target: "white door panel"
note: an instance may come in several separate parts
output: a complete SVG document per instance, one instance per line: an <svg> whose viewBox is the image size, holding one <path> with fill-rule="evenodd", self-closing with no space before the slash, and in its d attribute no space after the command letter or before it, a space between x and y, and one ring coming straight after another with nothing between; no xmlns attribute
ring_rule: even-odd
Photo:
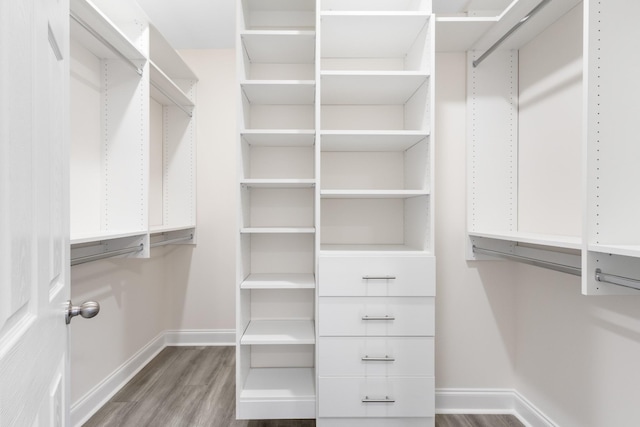
<svg viewBox="0 0 640 427"><path fill-rule="evenodd" d="M69 295L68 222L68 0L0 1L0 145L0 293L0 426L65 426L68 422L68 328L65 323L64 307Z"/></svg>

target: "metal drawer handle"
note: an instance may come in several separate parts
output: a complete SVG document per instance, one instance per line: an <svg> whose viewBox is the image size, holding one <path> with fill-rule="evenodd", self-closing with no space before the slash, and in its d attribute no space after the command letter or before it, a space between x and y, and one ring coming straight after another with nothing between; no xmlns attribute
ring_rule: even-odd
<svg viewBox="0 0 640 427"><path fill-rule="evenodd" d="M369 361L375 361L390 362L394 362L395 358L386 355L382 357L378 356L379 357L372 357L365 355L367 356L362 357L361 360L366 362Z"/></svg>
<svg viewBox="0 0 640 427"><path fill-rule="evenodd" d="M395 399L390 398L386 395L385 398L369 398L368 396L364 396L366 397L362 399L362 403L395 403Z"/></svg>
<svg viewBox="0 0 640 427"><path fill-rule="evenodd" d="M384 276L367 276L369 275L361 277L364 280L395 280L396 278L396 276L388 276L390 275Z"/></svg>
<svg viewBox="0 0 640 427"><path fill-rule="evenodd" d="M362 320L367 321L371 320L378 321L388 321L395 320L395 318L396 317L387 315L383 316L370 316L366 315L362 317Z"/></svg>

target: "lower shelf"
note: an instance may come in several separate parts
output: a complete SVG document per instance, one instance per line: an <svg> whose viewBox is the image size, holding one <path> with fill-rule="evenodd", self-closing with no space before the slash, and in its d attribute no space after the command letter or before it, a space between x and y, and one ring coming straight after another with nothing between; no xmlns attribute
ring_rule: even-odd
<svg viewBox="0 0 640 427"><path fill-rule="evenodd" d="M239 395L239 399L237 403L237 419L296 419L315 418L316 414L315 372L315 368L254 368L249 371L248 376Z"/></svg>

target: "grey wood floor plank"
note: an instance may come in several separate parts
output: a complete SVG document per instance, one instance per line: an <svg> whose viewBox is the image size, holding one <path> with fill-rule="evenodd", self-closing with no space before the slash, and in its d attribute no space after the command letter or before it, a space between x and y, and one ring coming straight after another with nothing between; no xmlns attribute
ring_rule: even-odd
<svg viewBox="0 0 640 427"><path fill-rule="evenodd" d="M315 427L315 420L235 420L235 349L231 347L166 347L86 423L85 427L272 427ZM525 427L513 415L436 415L436 427Z"/></svg>

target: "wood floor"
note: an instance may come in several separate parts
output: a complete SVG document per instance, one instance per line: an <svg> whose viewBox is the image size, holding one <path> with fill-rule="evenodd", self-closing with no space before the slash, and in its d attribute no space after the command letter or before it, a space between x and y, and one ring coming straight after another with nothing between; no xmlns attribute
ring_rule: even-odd
<svg viewBox="0 0 640 427"><path fill-rule="evenodd" d="M241 421L235 420L235 349L231 347L167 347L142 370L83 426L88 427L114 427L118 426L135 427L151 426L159 427L315 427L315 420L297 420ZM436 427L525 427L512 415L436 415Z"/></svg>

